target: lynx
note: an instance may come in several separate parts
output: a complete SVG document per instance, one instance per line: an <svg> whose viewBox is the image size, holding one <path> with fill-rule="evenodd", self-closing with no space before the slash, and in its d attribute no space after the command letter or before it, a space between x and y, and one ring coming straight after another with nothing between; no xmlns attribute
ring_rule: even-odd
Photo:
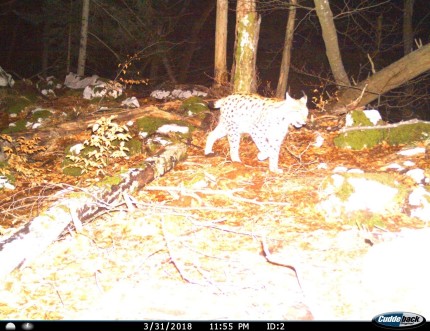
<svg viewBox="0 0 430 331"><path fill-rule="evenodd" d="M232 161L236 162L240 162L239 151L239 146L241 134L246 133L250 135L259 150L258 158L261 162L269 157L269 170L278 173L282 173L282 170L278 168L278 163L281 144L288 133L289 125L293 125L298 128L306 124L306 120L308 115L307 100L306 95L299 99L292 99L287 92L285 100L281 101L273 99L265 98L256 95L234 94L218 100L214 104L214 108L220 108L220 117L219 124L208 136L205 149L205 156L213 153L212 149L215 142L219 139L227 136L230 147L230 156Z"/></svg>

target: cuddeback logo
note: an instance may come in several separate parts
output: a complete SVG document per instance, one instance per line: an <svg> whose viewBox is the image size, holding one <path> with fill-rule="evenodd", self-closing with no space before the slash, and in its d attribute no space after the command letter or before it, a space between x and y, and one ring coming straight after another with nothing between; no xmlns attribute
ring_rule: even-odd
<svg viewBox="0 0 430 331"><path fill-rule="evenodd" d="M385 313L375 316L372 320L373 323L380 327L392 329L400 328L405 329L418 327L425 324L426 320L424 317L418 314L409 312L388 312L390 313Z"/></svg>

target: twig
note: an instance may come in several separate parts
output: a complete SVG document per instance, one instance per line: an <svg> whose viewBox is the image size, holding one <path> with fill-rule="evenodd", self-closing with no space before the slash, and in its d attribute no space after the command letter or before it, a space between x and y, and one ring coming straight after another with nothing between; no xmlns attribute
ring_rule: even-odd
<svg viewBox="0 0 430 331"><path fill-rule="evenodd" d="M262 237L261 242L264 255L264 256L268 262L272 264L281 266L286 267L294 271L295 273L298 284L303 294L304 296L305 294L303 290L299 276L299 274L295 266L293 265L278 261L273 257L269 250L266 239L265 237Z"/></svg>
<svg viewBox="0 0 430 331"><path fill-rule="evenodd" d="M181 267L179 266L179 262L176 258L170 244L170 237L165 229L164 223L164 219L162 218L160 219L161 223L161 228L163 236L168 252L171 261L179 273L182 279L187 282L190 283L195 283L187 277L182 271Z"/></svg>
<svg viewBox="0 0 430 331"><path fill-rule="evenodd" d="M289 206L291 203L281 202L272 202L268 201L264 202L260 201L256 201L255 199L250 199L234 195L233 193L237 192L241 192L245 189L224 190L202 189L194 189L181 187L159 186L150 186L144 188L147 190L151 190L168 191L166 192L174 191L178 191L185 195L193 196L193 194L197 193L201 193L211 195L225 195L233 200L241 202L251 203L256 204L261 206L268 205L272 205Z"/></svg>
<svg viewBox="0 0 430 331"><path fill-rule="evenodd" d="M369 54L368 52L367 55L367 56L369 60L371 67L372 74L375 74L376 72L373 60L372 59Z"/></svg>

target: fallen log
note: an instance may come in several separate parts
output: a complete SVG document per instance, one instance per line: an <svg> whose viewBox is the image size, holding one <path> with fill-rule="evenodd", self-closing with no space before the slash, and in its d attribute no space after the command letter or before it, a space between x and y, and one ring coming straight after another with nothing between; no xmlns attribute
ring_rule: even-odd
<svg viewBox="0 0 430 331"><path fill-rule="evenodd" d="M135 121L144 117L156 117L168 120L181 120L186 121L197 127L201 126L201 122L198 118L186 117L158 109L156 106L148 106L143 108L125 109L93 113L95 114L84 115L78 120L61 123L55 126L49 125L40 128L36 130L30 129L23 131L16 132L7 134L13 137L31 137L37 134L41 141L45 142L49 141L52 146L53 140L76 134L82 133L83 129L93 124L102 116L115 116L115 121L122 122Z"/></svg>
<svg viewBox="0 0 430 331"><path fill-rule="evenodd" d="M39 255L68 228L77 228L82 224L88 222L115 205L122 202L124 196L140 189L156 178L160 177L174 168L176 164L186 158L187 148L185 144L177 144L166 147L164 151L157 156L146 159L141 167L132 169L121 175L121 181L116 185L101 187L92 187L80 193L68 191L63 193L63 197L55 202L49 209L29 222L10 237L0 242L0 280L15 269L29 264L35 258Z"/></svg>

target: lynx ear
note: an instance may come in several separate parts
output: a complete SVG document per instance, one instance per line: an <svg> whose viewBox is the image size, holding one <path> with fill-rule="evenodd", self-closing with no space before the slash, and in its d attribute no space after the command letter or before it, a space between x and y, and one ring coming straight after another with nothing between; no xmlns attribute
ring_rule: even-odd
<svg viewBox="0 0 430 331"><path fill-rule="evenodd" d="M304 96L300 99L301 102L305 104L307 103L307 96L304 91L302 91Z"/></svg>

